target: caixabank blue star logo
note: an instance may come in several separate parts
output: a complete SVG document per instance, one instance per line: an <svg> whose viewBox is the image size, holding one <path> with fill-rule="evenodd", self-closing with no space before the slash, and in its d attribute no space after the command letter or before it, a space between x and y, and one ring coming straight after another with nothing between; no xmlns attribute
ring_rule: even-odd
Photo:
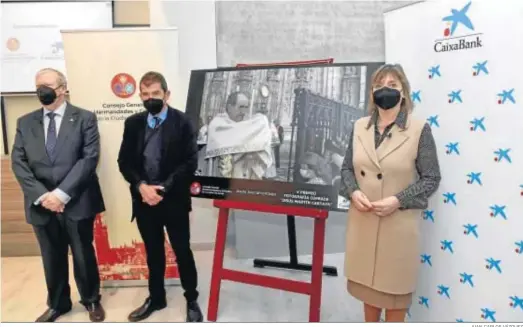
<svg viewBox="0 0 523 327"><path fill-rule="evenodd" d="M493 310L489 308L482 308L481 311L481 318L488 321L492 322L496 322L496 318L495 317L496 311Z"/></svg>
<svg viewBox="0 0 523 327"><path fill-rule="evenodd" d="M458 26L461 25L470 30L474 32L474 27L470 19L467 14L472 2L470 2L463 7L463 8L459 10L455 9L451 9L452 14L443 18L442 20L448 23L451 27L447 27L444 31L444 36L449 37L453 36Z"/></svg>
<svg viewBox="0 0 523 327"><path fill-rule="evenodd" d="M445 145L447 150L446 149L446 154L449 155L453 154L460 155L459 146L459 142L450 142Z"/></svg>
<svg viewBox="0 0 523 327"><path fill-rule="evenodd" d="M477 233L478 224L467 224L463 225L464 229L464 234L467 235L471 235L475 237L477 239L479 238L478 231Z"/></svg>
<svg viewBox="0 0 523 327"><path fill-rule="evenodd" d="M443 31L443 38L436 39L432 49L437 53L481 48L484 42L481 38L482 33L477 32L470 16L470 11L472 2L469 2L460 9L450 8L450 15L443 16L442 20L446 25Z"/></svg>
<svg viewBox="0 0 523 327"><path fill-rule="evenodd" d="M424 307L428 309L430 309L429 300L429 298L424 296L419 296L418 299L419 299L418 304L419 304Z"/></svg>
<svg viewBox="0 0 523 327"><path fill-rule="evenodd" d="M442 201L446 204L452 204L457 205L456 194L455 192L451 193L452 192L447 192L443 194L444 200Z"/></svg>
<svg viewBox="0 0 523 327"><path fill-rule="evenodd" d="M411 97L413 103L421 103L421 91L419 90L415 91L413 91Z"/></svg>
<svg viewBox="0 0 523 327"><path fill-rule="evenodd" d="M441 244L440 249L445 252L450 252L448 253L454 254L454 250L453 246L454 242L449 240L444 240L440 241Z"/></svg>
<svg viewBox="0 0 523 327"><path fill-rule="evenodd" d="M486 130L486 128L484 124L485 118L486 117L481 117L477 118L473 118L470 122L471 126L470 125L470 130L474 132L479 130L485 132Z"/></svg>
<svg viewBox="0 0 523 327"><path fill-rule="evenodd" d="M507 205L502 205L494 204L489 207L491 212L490 211L490 216L493 218L502 218L503 220L507 220L508 218L506 212Z"/></svg>
<svg viewBox="0 0 523 327"><path fill-rule="evenodd" d="M440 126L438 121L439 117L438 115L434 115L427 118L427 122L428 122L430 127L437 127L439 128Z"/></svg>
<svg viewBox="0 0 523 327"><path fill-rule="evenodd" d="M460 89L456 90L453 90L448 93L448 98L449 96L448 103L451 103L449 104L456 103L456 102L463 103L463 101L461 95L462 90Z"/></svg>
<svg viewBox="0 0 523 327"><path fill-rule="evenodd" d="M519 309L523 311L523 298L521 298L518 296L514 295L509 297L510 301L509 306L510 306L515 309Z"/></svg>
<svg viewBox="0 0 523 327"><path fill-rule="evenodd" d="M485 268L491 271L495 271L499 273L500 274L502 274L501 261L502 260L491 258L493 257L485 258L486 264Z"/></svg>
<svg viewBox="0 0 523 327"><path fill-rule="evenodd" d="M474 288L475 284L474 286L473 278L474 276L465 272L461 273L460 274L460 283L466 285L470 286L470 287Z"/></svg>
<svg viewBox="0 0 523 327"><path fill-rule="evenodd" d="M513 87L512 89L504 90L503 90L497 94L498 98L498 104L504 104L508 102L509 103L516 104L515 94L514 96L515 89Z"/></svg>
<svg viewBox="0 0 523 327"><path fill-rule="evenodd" d="M441 77L440 66L441 65L437 65L429 68L429 79L434 79L436 77Z"/></svg>
<svg viewBox="0 0 523 327"><path fill-rule="evenodd" d="M488 75L489 75L489 70L487 69L487 65L488 61L486 60L484 61L478 62L472 67L473 71L473 76Z"/></svg>
<svg viewBox="0 0 523 327"><path fill-rule="evenodd" d="M494 151L495 158L494 156L494 161L499 162L505 162L512 163L512 160L510 155L511 149L509 148L500 148Z"/></svg>
<svg viewBox="0 0 523 327"><path fill-rule="evenodd" d="M437 288L438 288L437 292L440 296L445 297L449 299L450 299L450 287L445 285L438 285Z"/></svg>
<svg viewBox="0 0 523 327"><path fill-rule="evenodd" d="M428 267L432 267L432 256L428 254L425 253L421 255L421 263L430 266Z"/></svg>
<svg viewBox="0 0 523 327"><path fill-rule="evenodd" d="M521 255L522 253L523 255L523 240L519 240L521 241L518 241L514 243L516 247L515 246L515 251L516 253Z"/></svg>
<svg viewBox="0 0 523 327"><path fill-rule="evenodd" d="M473 185L474 184L478 184L476 185L483 186L481 177L482 173L480 172L471 172L467 174L468 179L467 180L467 184Z"/></svg>
<svg viewBox="0 0 523 327"><path fill-rule="evenodd" d="M433 222L433 223L435 222L434 215L434 210L424 210L423 213L423 220L427 220Z"/></svg>

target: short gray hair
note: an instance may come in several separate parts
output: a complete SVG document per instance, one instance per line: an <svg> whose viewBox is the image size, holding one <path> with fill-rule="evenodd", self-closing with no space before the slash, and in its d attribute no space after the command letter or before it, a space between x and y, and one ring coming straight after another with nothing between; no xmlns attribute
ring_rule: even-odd
<svg viewBox="0 0 523 327"><path fill-rule="evenodd" d="M56 73L58 77L57 80L58 86L65 86L67 85L67 81L65 76L63 73L56 69L52 68L44 68L42 69L41 69L37 72L35 77L37 78L40 75L47 72L52 72Z"/></svg>

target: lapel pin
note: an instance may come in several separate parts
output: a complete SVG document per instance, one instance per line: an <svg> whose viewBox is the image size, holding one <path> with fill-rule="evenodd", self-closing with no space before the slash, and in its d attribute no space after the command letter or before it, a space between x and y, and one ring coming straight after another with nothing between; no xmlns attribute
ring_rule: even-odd
<svg viewBox="0 0 523 327"><path fill-rule="evenodd" d="M74 118L70 118L70 121L73 122L74 122Z"/></svg>

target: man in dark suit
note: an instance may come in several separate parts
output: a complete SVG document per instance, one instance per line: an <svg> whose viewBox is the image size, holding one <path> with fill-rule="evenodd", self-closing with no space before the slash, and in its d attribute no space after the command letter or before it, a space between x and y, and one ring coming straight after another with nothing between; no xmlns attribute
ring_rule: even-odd
<svg viewBox="0 0 523 327"><path fill-rule="evenodd" d="M65 75L58 71L47 67L36 74L37 95L43 107L18 119L15 140L12 152L12 169L22 189L24 196L26 221L33 226L41 251L48 293L47 304L49 308L38 318L36 322L53 322L60 316L70 311L72 307L70 295L68 260L68 248L71 247L74 266L74 275L81 298L81 302L87 310L91 321L98 322L105 320L105 312L100 303L100 279L93 243L93 231L95 216L105 210L104 203L96 171L99 158L100 146L99 135L96 116L92 112L76 107L65 101L66 87Z"/></svg>
<svg viewBox="0 0 523 327"><path fill-rule="evenodd" d="M149 275L149 296L141 306L129 314L129 320L133 322L140 321L150 316L155 311L167 307L164 283L166 263L164 243L164 227L174 251L187 304L186 321L191 322L199 322L204 319L197 301L197 271L190 243L189 213L191 209L190 185L197 167L197 137L195 128L185 114L166 105L170 95L165 78L158 72L148 72L139 81L140 95L146 111L128 117L125 122L124 133L118 159L119 168L124 178L129 182L133 206L132 220L136 219L138 228L145 245Z"/></svg>

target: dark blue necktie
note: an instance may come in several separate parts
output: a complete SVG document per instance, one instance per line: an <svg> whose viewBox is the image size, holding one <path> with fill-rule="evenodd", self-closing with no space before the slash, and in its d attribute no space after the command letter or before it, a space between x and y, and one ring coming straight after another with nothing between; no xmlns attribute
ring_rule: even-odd
<svg viewBox="0 0 523 327"><path fill-rule="evenodd" d="M51 112L52 113L47 113L47 115L49 119L49 125L47 130L46 149L48 156L51 160L54 160L55 150L57 139L56 125L55 120L56 114Z"/></svg>
<svg viewBox="0 0 523 327"><path fill-rule="evenodd" d="M161 122L161 118L157 117L153 117L154 120L153 125L153 129L154 129L158 128Z"/></svg>

